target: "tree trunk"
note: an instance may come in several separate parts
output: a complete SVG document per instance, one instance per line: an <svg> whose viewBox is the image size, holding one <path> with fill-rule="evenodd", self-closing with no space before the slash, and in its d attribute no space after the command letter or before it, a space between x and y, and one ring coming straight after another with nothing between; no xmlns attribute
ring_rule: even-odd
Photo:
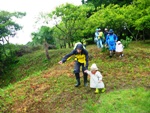
<svg viewBox="0 0 150 113"><path fill-rule="evenodd" d="M143 40L145 43L145 34L143 29Z"/></svg>
<svg viewBox="0 0 150 113"><path fill-rule="evenodd" d="M45 53L48 60L50 59L50 57L48 51L48 44L45 40L44 45Z"/></svg>
<svg viewBox="0 0 150 113"><path fill-rule="evenodd" d="M71 48L71 42L68 42L69 48Z"/></svg>
<svg viewBox="0 0 150 113"><path fill-rule="evenodd" d="M72 47L74 47L73 41L72 43L71 41Z"/></svg>
<svg viewBox="0 0 150 113"><path fill-rule="evenodd" d="M66 48L66 43L64 39L64 48Z"/></svg>
<svg viewBox="0 0 150 113"><path fill-rule="evenodd" d="M136 43L138 41L138 37L139 31L138 31L135 37Z"/></svg>
<svg viewBox="0 0 150 113"><path fill-rule="evenodd" d="M63 48L61 44L60 45L61 50Z"/></svg>

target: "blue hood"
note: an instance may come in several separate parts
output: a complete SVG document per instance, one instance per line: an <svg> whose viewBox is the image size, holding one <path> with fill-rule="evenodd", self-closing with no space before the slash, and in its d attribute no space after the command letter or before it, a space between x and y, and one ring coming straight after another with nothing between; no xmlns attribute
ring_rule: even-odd
<svg viewBox="0 0 150 113"><path fill-rule="evenodd" d="M110 28L109 33L112 34L113 32L112 28L111 30Z"/></svg>

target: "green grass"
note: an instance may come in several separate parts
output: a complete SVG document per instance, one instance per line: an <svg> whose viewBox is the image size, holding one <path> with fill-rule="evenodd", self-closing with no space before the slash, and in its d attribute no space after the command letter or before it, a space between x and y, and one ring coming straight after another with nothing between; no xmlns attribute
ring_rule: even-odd
<svg viewBox="0 0 150 113"><path fill-rule="evenodd" d="M86 110L85 108L85 113L118 113L149 113L150 111L150 95L150 91L143 88L138 88L134 89L129 89L113 91L109 93L101 94L101 95L98 101L100 102L98 103L94 103L91 99L86 105L85 103Z"/></svg>
<svg viewBox="0 0 150 113"><path fill-rule="evenodd" d="M68 50L70 51L70 49L60 49L62 50L57 51L59 50L51 50L49 51L51 59L49 60L46 59L46 56L44 51L42 50L36 51L32 53L24 55L25 56L19 57L18 58L18 63L12 65L10 70L8 70L6 74L0 78L0 87L3 87L9 85L9 83L16 83L16 82L21 80L29 76L35 76L40 74L45 70L50 69L48 68L52 67L57 64L57 62L61 59L63 55L67 54Z"/></svg>
<svg viewBox="0 0 150 113"><path fill-rule="evenodd" d="M45 57L44 51L37 51L19 58L19 62L15 65L14 64L12 68L3 78L0 82L2 86L0 89L0 113L20 113L24 112L31 113L39 113L43 112L48 113L61 113L59 112L68 113L94 113L92 112L99 113L146 113L150 112L149 108L150 104L149 96L150 82L150 72L149 68L150 62L150 53L149 44L145 44L141 42L133 42L128 48L124 50L125 56L121 59L117 57L109 58L108 55L108 51L102 52L94 45L87 46L87 50L89 51L89 68L92 63L96 63L101 72L103 76L103 80L106 86L106 93L97 94L99 95L94 94L94 90L83 86L83 77L81 77L81 86L77 88L74 87L75 82L75 78L73 73L72 73L74 65L73 64L73 60L71 60L66 63L62 65L59 65L58 62L65 54L73 49L67 49L53 50L49 52L51 60L47 61Z"/></svg>

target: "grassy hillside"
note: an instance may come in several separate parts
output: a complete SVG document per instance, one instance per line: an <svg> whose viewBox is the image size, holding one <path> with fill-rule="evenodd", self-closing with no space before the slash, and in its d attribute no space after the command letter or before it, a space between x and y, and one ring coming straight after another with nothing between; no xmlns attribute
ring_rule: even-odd
<svg viewBox="0 0 150 113"><path fill-rule="evenodd" d="M2 87L6 86L10 83L16 83L16 82L25 78L29 76L35 76L40 75L43 71L48 69L52 67L57 64L57 62L61 59L63 55L67 54L68 51L70 51L70 49L62 49L60 50L50 50L49 52L51 59L49 60L46 59L45 52L42 50L36 51L30 54L27 54L22 57L18 57L17 61L18 60L19 61L18 63L11 66L11 70L10 70L1 78L0 79L0 87Z"/></svg>
<svg viewBox="0 0 150 113"><path fill-rule="evenodd" d="M8 81L4 77L4 82L0 84L7 87L0 88L0 112L5 113L26 113L24 112L33 113L84 113L127 113L150 113L150 97L150 57L150 43L145 44L141 42L139 43L133 42L124 52L125 56L121 59L116 57L110 58L108 56L108 52L102 53L95 45L91 45L87 47L90 56L89 60L89 65L96 63L101 72L103 76L103 80L105 84L107 89L105 93L98 94L94 94L94 90L83 86L83 79L81 73L81 85L78 89L74 87L75 79L73 72L74 63L72 59L66 63L62 65L58 65L57 62L67 53L72 50L70 49L56 50L50 51L51 59L50 61L47 61L43 51L37 51L37 52L20 57L17 65L14 65L12 70L6 74L10 76ZM12 84L7 85L10 80Z"/></svg>

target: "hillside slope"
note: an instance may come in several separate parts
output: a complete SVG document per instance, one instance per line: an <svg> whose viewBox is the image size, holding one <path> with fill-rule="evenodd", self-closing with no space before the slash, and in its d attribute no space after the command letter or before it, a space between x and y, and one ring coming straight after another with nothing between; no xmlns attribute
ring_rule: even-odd
<svg viewBox="0 0 150 113"><path fill-rule="evenodd" d="M72 49L62 50L55 50L50 52L52 58L49 62L42 58L45 57L43 52L36 53L26 56L22 57L22 59L26 59L26 61L22 61L20 57L21 64L18 67L14 65L14 69L24 69L24 71L16 71L12 72L12 76L19 73L22 74L25 72L21 80L4 88L0 88L0 112L5 113L26 113L24 112L33 113L73 113L90 112L88 113L96 112L105 113L109 108L114 110L114 113L117 112L117 110L115 107L102 108L107 105L106 103L111 103L110 99L112 98L111 95L122 98L122 96L128 95L132 92L139 94L146 96L143 101L145 103L138 103L142 106L146 105L150 105L150 101L145 101L148 97L150 93L150 68L149 70L150 62L150 53L149 44L137 43L133 42L124 52L125 56L121 59L116 57L110 58L108 56L108 52L104 53L97 49L96 45L91 45L86 48L89 52L89 66L93 63L97 64L103 76L103 80L106 86L106 92L98 95L94 94L94 90L83 86L83 80L81 77L81 86L77 88L74 87L75 79L73 72L74 63L72 59L66 63L62 65L56 63L69 51ZM147 113L150 112L149 107L142 107L140 108L137 106L139 112ZM133 96L131 99L137 99L135 105L133 110L132 108L132 113L136 111L136 105L140 100L136 98L142 98L141 96ZM130 111L130 107L126 107L118 110L118 112L126 108L126 111ZM123 99L118 99L117 103L121 103ZM122 91L123 89L123 93L118 93L115 91ZM125 104L130 103L130 98ZM116 103L117 107L122 106L117 104ZM140 88L140 91L135 89ZM39 63L43 61L45 63ZM135 93L131 93L132 96ZM128 104L132 106L134 104ZM27 75L30 77L25 77ZM100 106L102 109L99 109ZM37 57L36 55L40 55Z"/></svg>

